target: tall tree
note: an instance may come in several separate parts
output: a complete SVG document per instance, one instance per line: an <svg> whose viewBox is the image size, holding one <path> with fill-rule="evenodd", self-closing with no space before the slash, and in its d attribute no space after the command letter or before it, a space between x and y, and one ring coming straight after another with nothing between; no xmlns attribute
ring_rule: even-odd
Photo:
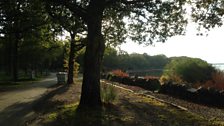
<svg viewBox="0 0 224 126"><path fill-rule="evenodd" d="M48 5L47 3L46 7L47 11L50 16L52 21L60 25L61 25L62 28L68 32L69 32L70 36L70 47L69 51L68 68L68 78L67 83L69 84L73 84L74 82L74 70L75 56L75 52L83 48L84 47L85 35L82 34L86 31L86 27L82 21L79 17L75 17L73 16L71 11L66 8L62 6Z"/></svg>
<svg viewBox="0 0 224 126"><path fill-rule="evenodd" d="M6 0L2 0L0 3L0 15L1 13L0 20L0 33L5 40L8 46L9 51L9 55L7 61L10 65L10 68L12 72L13 80L16 81L18 80L18 53L19 45L22 43L24 34L31 32L33 33L37 27L42 25L45 23L46 15L43 14L41 7L42 6L39 1L35 0L9 0L11 1Z"/></svg>
<svg viewBox="0 0 224 126"><path fill-rule="evenodd" d="M102 32L102 28L103 24L111 23L106 20L113 16L117 18L112 18L121 23L115 23L111 25L124 26L122 27L116 27L119 29L112 29L108 32L115 32L115 37L117 33L117 35L121 37L126 35L131 39L136 41L139 43L151 44L155 41L165 41L167 38L177 34L183 34L184 28L186 21L184 17L185 10L183 8L185 1L181 0L172 0L168 1L158 0L69 0L65 1L61 0L45 0L51 3L53 3L59 6L63 6L70 10L75 17L80 17L84 21L87 26L88 30L86 49L85 55L84 68L84 72L82 90L80 103L80 107L86 107L101 106L100 91L100 71L105 45L105 37ZM125 29L125 33L121 31Z"/></svg>

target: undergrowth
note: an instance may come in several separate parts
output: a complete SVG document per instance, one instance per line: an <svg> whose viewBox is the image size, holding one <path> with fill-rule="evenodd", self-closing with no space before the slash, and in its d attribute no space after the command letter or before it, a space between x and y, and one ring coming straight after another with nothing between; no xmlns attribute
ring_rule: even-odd
<svg viewBox="0 0 224 126"><path fill-rule="evenodd" d="M116 93L115 86L114 85L110 85L102 84L101 87L101 98L104 103L109 104L107 103L112 103L116 100L117 96L117 91Z"/></svg>

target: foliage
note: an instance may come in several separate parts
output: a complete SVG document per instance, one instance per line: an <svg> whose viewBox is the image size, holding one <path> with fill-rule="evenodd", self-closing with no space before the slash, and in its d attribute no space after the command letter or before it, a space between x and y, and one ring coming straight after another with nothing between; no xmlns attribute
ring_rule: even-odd
<svg viewBox="0 0 224 126"><path fill-rule="evenodd" d="M63 66L64 70L63 68L64 71L68 71L69 65L69 58L71 51L70 49L71 45L68 41L64 41L65 45L64 46L64 61ZM77 58L80 54L80 52L82 56L84 52L83 50L79 50L79 51L74 52L74 56L73 61L75 61L74 64L74 70L73 68L74 76L75 76L77 75L80 69L80 63L76 61Z"/></svg>
<svg viewBox="0 0 224 126"><path fill-rule="evenodd" d="M112 103L116 100L117 96L116 90L114 86L115 85L102 85L101 88L101 98L104 103L109 104L107 103Z"/></svg>
<svg viewBox="0 0 224 126"><path fill-rule="evenodd" d="M74 68L78 65L75 66L75 53L77 53L77 51L81 49L85 46L86 36L86 30L87 28L83 21L81 19L74 16L72 16L72 12L68 9L62 6L56 6L48 4L45 4L46 9L49 15L51 20L55 23L59 25L65 30L70 34L70 42L69 47L70 45L69 54L67 70L65 71L68 71L68 79L67 83L70 84L74 83L73 76L77 75L77 72L73 71L73 69L77 69L79 68ZM65 21L66 19L66 23Z"/></svg>
<svg viewBox="0 0 224 126"><path fill-rule="evenodd" d="M115 70L111 71L112 74L116 76L123 77L128 77L129 75L121 70Z"/></svg>
<svg viewBox="0 0 224 126"><path fill-rule="evenodd" d="M0 4L0 41L1 39L0 50L2 59L0 64L3 69L2 70L9 76L13 76L14 81L16 81L19 73L19 71L24 71L28 74L31 70L35 70L36 72L40 71L41 73L47 69L56 68L61 67L59 66L63 64L58 60L62 58L62 43L55 39L56 34L55 25L49 20L44 8L43 3L38 0L19 0L21 1L13 0L3 0Z"/></svg>
<svg viewBox="0 0 224 126"><path fill-rule="evenodd" d="M220 90L224 90L224 72L222 71L216 70L218 71L215 71L212 75L212 76L211 80L209 80L204 83L200 84L201 86L209 88L215 88Z"/></svg>
<svg viewBox="0 0 224 126"><path fill-rule="evenodd" d="M121 19L125 20L126 27L126 32L125 32L128 37L129 38L138 43L151 44L156 41L162 42L166 40L166 38L174 35L175 34L183 34L183 28L186 23L186 21L184 17L185 10L182 8L184 4L184 1L159 1L161 0L155 1L149 1L142 0L138 1L134 1L132 4L131 1L116 2L109 8L107 9L105 14L110 13L115 13L117 18L112 18L115 19L121 20Z"/></svg>
<svg viewBox="0 0 224 126"><path fill-rule="evenodd" d="M224 7L224 1L222 0L208 0L206 1L202 0L198 0L194 2L190 2L190 4L192 8L192 13L193 21L198 23L199 27L199 30L202 30L202 28L206 28L204 29L208 30L217 26L221 26L223 25Z"/></svg>
<svg viewBox="0 0 224 126"><path fill-rule="evenodd" d="M139 54L135 53L131 54L128 54L124 52L118 51L114 48L110 47L107 47L105 51L105 52L103 60L103 70L106 71L110 71L116 69L126 70L129 71L129 70L133 71L140 70L159 69L163 69L166 64L167 64L168 60L168 58L164 55L159 55L151 56L145 53L143 54Z"/></svg>
<svg viewBox="0 0 224 126"><path fill-rule="evenodd" d="M159 76L162 74L162 70L168 62L170 60L164 55L159 55L151 56L145 53L143 54L139 54L135 53L131 54L127 54L126 52L122 52L122 50L119 50L119 51L112 47L107 47L104 54L103 61L102 71L105 72L118 69L126 71L140 71L149 70L153 70L155 71L145 72L141 74L144 75ZM77 61L80 65L80 69L82 72L83 68L83 64L84 56L85 49L84 49L80 51L77 57Z"/></svg>
<svg viewBox="0 0 224 126"><path fill-rule="evenodd" d="M88 20L88 7L93 4L93 6L98 6L98 8L103 7L102 12L103 10L102 17L102 33L106 41L110 45L117 45L124 42L127 37L139 43L145 43L146 45L151 44L155 41L165 41L169 37L173 36L177 34L184 34L184 27L187 23L185 17L184 19L185 9L182 7L185 5L185 1L173 1L175 0L167 1L163 1L159 0L155 1L147 1L143 0L137 1L126 1L128 0L121 1L117 1L111 0L107 1L103 0L98 2L103 4L95 5L96 3L91 0L90 1L82 0L78 1L72 0L64 2L60 0L56 1L51 0L47 0L46 3L50 9L57 10L64 15L63 21L66 20L66 26L71 20L71 18L74 18L83 20L83 23L87 24ZM67 13L69 16L65 17Z"/></svg>
<svg viewBox="0 0 224 126"><path fill-rule="evenodd" d="M75 62L74 63L74 77L78 77L79 69L79 65L80 67L79 63Z"/></svg>
<svg viewBox="0 0 224 126"><path fill-rule="evenodd" d="M120 61L119 63L118 53L116 49L115 48L107 47L105 50L103 60L103 69L108 70L106 69L110 70L114 69L118 69L119 67Z"/></svg>
<svg viewBox="0 0 224 126"><path fill-rule="evenodd" d="M204 82L210 79L212 74L215 69L209 64L207 62L197 58L181 57L176 57L171 59L170 63L167 64L165 68L167 70L162 74L169 79L169 80L187 82L189 83Z"/></svg>

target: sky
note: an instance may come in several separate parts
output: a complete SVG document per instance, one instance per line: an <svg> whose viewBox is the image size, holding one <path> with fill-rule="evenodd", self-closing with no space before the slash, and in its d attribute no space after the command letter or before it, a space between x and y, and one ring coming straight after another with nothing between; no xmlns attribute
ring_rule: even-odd
<svg viewBox="0 0 224 126"><path fill-rule="evenodd" d="M154 55L163 54L167 56L167 57L180 56L185 56L197 58L201 58L209 63L224 63L224 27L221 27L212 29L208 32L208 36L204 35L205 36L198 36L196 35L198 32L195 25L192 24L187 26L186 30L186 34L183 36L175 36L170 38L164 43L158 42L153 45L155 46L149 46L139 45L135 43L130 40L120 46L121 49L129 53L139 53L141 54L146 53L149 55Z"/></svg>

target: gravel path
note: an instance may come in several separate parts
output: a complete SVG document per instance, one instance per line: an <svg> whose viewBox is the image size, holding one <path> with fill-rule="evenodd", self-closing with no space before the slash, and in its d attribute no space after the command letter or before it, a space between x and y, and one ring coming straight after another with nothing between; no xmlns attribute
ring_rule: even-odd
<svg viewBox="0 0 224 126"><path fill-rule="evenodd" d="M35 100L36 100L42 96L47 89L49 87L55 84L56 84L56 75L54 74L52 74L48 77L40 81L28 84L26 86L11 90L2 92L0 94L0 126L21 126L27 119L31 119L32 118L35 116L35 112L32 110L32 106Z"/></svg>

